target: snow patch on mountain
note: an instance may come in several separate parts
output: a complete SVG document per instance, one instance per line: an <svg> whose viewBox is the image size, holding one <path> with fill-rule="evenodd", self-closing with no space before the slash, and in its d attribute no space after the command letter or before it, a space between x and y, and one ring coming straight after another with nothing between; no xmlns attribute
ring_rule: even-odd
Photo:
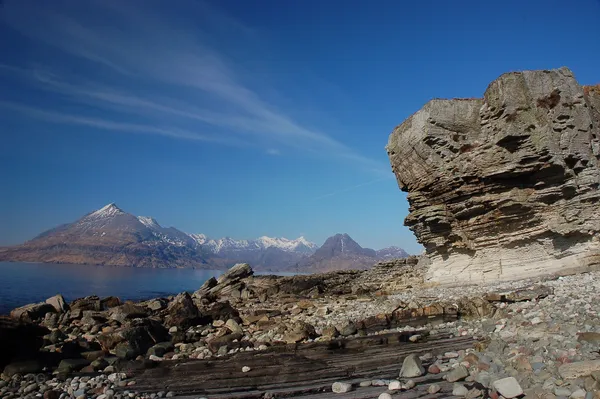
<svg viewBox="0 0 600 399"><path fill-rule="evenodd" d="M137 219L143 224L147 227L151 229L160 229L161 227L157 221L153 218L152 217L138 216Z"/></svg>
<svg viewBox="0 0 600 399"><path fill-rule="evenodd" d="M277 248L287 252L301 252L312 253L317 247L317 245L307 240L302 236L297 239L292 240L282 237L281 238L264 236L254 240L236 240L229 237L225 237L220 239L209 239L205 234L189 234L190 237L198 244L203 246L216 254L226 251L259 250L263 250L269 248Z"/></svg>
<svg viewBox="0 0 600 399"><path fill-rule="evenodd" d="M86 219L99 219L108 218L120 215L126 213L113 203L107 205L94 212L93 212L86 216Z"/></svg>

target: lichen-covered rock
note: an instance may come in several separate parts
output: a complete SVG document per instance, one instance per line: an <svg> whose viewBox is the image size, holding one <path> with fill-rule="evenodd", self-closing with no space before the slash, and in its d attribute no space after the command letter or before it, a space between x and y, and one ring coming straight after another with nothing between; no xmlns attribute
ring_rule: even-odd
<svg viewBox="0 0 600 399"><path fill-rule="evenodd" d="M489 85L482 99L432 100L393 131L386 148L400 188L408 193L410 212L405 221L423 245L431 262L427 277L428 281L449 284L525 278L545 274L564 274L591 269L600 266L600 190L600 93L580 87L569 68L547 71L530 71L504 74Z"/></svg>

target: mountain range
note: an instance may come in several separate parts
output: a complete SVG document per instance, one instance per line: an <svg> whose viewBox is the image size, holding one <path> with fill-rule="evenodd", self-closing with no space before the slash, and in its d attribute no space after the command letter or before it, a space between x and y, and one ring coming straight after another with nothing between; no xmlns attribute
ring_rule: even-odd
<svg viewBox="0 0 600 399"><path fill-rule="evenodd" d="M210 269L225 269L238 262L249 262L256 270L314 272L344 269L367 268L380 260L409 256L405 251L397 247L386 248L378 251L362 247L346 234L337 234L327 239L321 248L303 237L294 240L264 236L254 240L236 240L228 237L217 239L212 239L203 234L187 234L173 227L162 227L153 217L135 216L122 210L113 202L71 223L62 225L47 231L20 245L0 248L0 261L15 261L144 267L177 268L188 267Z"/></svg>

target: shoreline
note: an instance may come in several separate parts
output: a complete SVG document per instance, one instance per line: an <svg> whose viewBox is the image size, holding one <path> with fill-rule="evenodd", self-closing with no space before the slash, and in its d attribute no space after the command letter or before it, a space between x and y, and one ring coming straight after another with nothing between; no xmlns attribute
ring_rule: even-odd
<svg viewBox="0 0 600 399"><path fill-rule="evenodd" d="M600 353L596 350L600 339L600 304L593 300L594 292L600 292L600 273L594 272L564 277L552 277L456 288L428 287L424 282L425 269L398 259L368 270L333 272L316 275L277 276L256 276L248 265L237 265L217 279L210 279L192 295L186 294L137 302L122 303L115 298L83 298L68 305L56 297L45 304L14 312L13 317L36 320L37 325L47 329L44 335L35 337L45 341L41 352L55 361L51 369L30 369L9 375L14 368L4 369L3 380L12 381L15 374L33 381L38 372L57 379L49 390L56 391L73 386L73 378L90 378L82 386L84 397L106 399L110 397L158 397L160 384L170 385L172 395L206 394L210 397L229 397L223 389L209 392L206 384L190 387L186 382L169 376L174 367L184 367L199 379L205 363L220 368L244 381L254 375L256 387L268 366L260 363L267 354L275 364L278 357L298 360L301 353L312 362L333 361L344 353L331 348L358 348L354 358L391 370L379 377L386 384L372 385L378 379L376 371L351 372L359 363L343 363L349 369L326 367L336 379L328 389L330 394L335 382L352 381L352 394L378 392L414 394L440 388L435 395L463 392L491 397L502 389L493 384L503 379L515 389L557 396L569 390L569 396L586 391L582 399L599 391L600 385L593 373L600 372ZM401 348L413 348L427 368L414 377L399 376L403 360L400 355L385 364L381 357L368 355L391 344L389 338L406 336ZM448 353L434 353L434 338L444 336L454 339L468 339L469 343ZM582 362L598 362L597 369L572 379L562 378L566 367L574 367ZM301 398L301 390L288 380L268 389L299 391L292 396ZM311 384L298 368L297 372L307 390L323 390L323 382ZM55 305L62 309L61 313L44 311ZM242 372L243 363L253 371ZM462 375L453 382L451 373ZM581 316L574 319L568 309ZM72 358L64 359L69 349ZM432 381L446 376L444 382ZM107 380L111 376L119 382Z"/></svg>

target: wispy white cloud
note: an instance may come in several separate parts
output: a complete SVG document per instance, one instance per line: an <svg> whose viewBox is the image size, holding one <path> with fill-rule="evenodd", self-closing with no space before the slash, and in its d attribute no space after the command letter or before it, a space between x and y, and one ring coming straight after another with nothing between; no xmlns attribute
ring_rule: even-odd
<svg viewBox="0 0 600 399"><path fill-rule="evenodd" d="M119 122L89 117L84 117L53 111L49 111L16 103L4 101L0 101L0 109L5 109L52 123L80 125L103 130L126 132L129 133L158 135L180 139L213 142L230 145L235 144L224 139L220 139L216 136L197 134L199 133L170 127L166 128L154 126Z"/></svg>
<svg viewBox="0 0 600 399"><path fill-rule="evenodd" d="M270 148L266 150L267 154L275 156L281 155L281 151L277 149L271 148Z"/></svg>
<svg viewBox="0 0 600 399"><path fill-rule="evenodd" d="M200 131L215 131L199 136L206 141L259 145L268 153L273 144L346 161L377 172L388 171L384 164L364 156L328 134L300 123L267 99L257 83L243 78L258 71L247 71L211 38L216 34L238 33L236 40L255 35L251 29L202 2L182 0L168 5L158 1L129 1L125 2L92 0L85 2L58 0L49 3L24 0L8 0L0 17L0 21L35 41L55 47L65 54L88 62L90 66L75 73L56 72L60 67L38 67L21 71L42 89L60 93L77 102L89 102L112 112L105 112L102 123L90 123L94 119L57 114L51 118L52 109L46 109L44 115L30 107L28 112L32 115L66 123L79 123L91 126L112 126L114 130L134 132L136 124L125 126L114 113L142 116L148 126L153 126L157 119L170 124L154 128L154 132L173 130L172 138L187 138L191 124L197 124ZM1 69L15 74L15 67L7 65ZM169 18L178 15L176 22Z"/></svg>

